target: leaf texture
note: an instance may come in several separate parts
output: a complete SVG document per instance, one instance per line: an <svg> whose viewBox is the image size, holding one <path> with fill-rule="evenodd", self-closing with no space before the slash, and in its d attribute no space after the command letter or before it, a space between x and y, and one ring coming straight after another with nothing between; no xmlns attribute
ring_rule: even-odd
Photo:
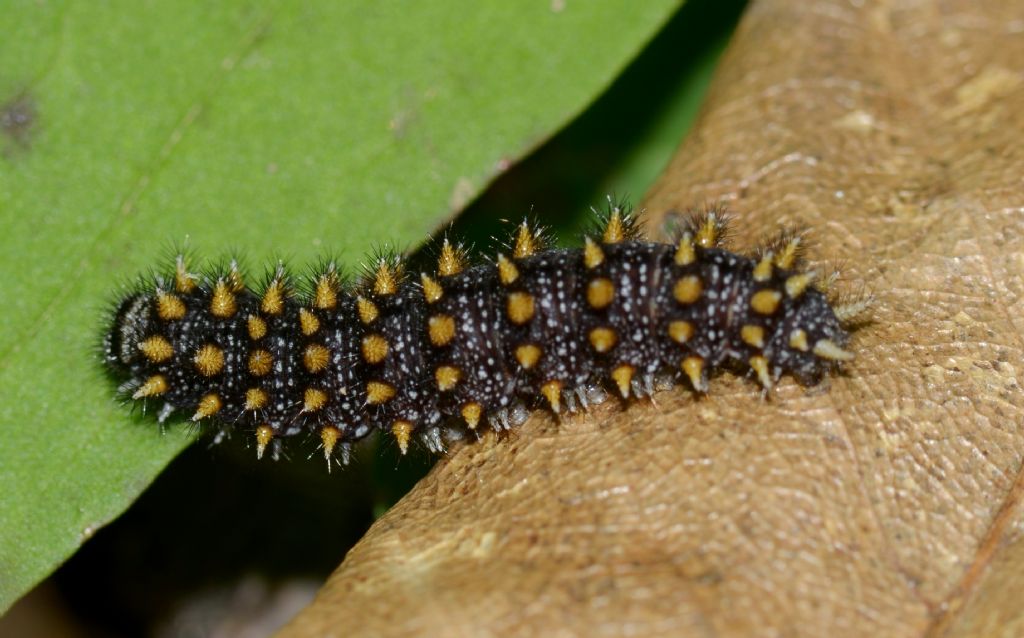
<svg viewBox="0 0 1024 638"><path fill-rule="evenodd" d="M665 211L722 201L736 213L736 244L749 246L781 224L810 227L816 256L841 266L847 287L867 287L876 297L872 320L857 332L853 346L859 357L825 388L806 391L787 380L765 401L752 381L724 375L713 381L709 396L698 399L681 389L658 393L653 403L623 407L611 404L559 423L539 412L519 431L455 449L355 547L318 596L280 635L597 635L1010 636L1024 632L1024 613L1017 599L1024 572L1022 329L1024 281L1024 38L1020 37L1021 2L848 3L839 1L765 0L752 4L722 64L700 121L646 200L653 236Z"/></svg>

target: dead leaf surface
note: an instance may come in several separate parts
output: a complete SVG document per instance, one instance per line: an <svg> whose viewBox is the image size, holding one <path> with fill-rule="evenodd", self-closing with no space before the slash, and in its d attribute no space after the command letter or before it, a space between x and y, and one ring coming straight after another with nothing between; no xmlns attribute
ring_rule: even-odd
<svg viewBox="0 0 1024 638"><path fill-rule="evenodd" d="M770 0L752 4L719 73L703 117L646 202L653 216L695 203L725 201L737 215L737 244L749 244L780 223L809 225L823 257L840 261L849 280L864 283L878 295L874 321L855 336L856 361L824 391L806 392L788 380L765 402L752 382L726 375L715 380L709 397L697 401L684 390L661 392L654 405L606 406L558 424L538 413L513 436L458 448L371 529L323 589L317 601L290 624L281 635L770 635L979 636L1024 634L1024 572L1022 331L1024 321L1024 9L1021 1L873 2Z"/></svg>

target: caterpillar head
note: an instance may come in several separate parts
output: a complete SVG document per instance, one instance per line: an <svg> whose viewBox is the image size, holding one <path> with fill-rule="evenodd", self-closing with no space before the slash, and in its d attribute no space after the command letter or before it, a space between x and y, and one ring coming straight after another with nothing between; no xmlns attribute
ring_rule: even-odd
<svg viewBox="0 0 1024 638"><path fill-rule="evenodd" d="M140 344L151 331L153 307L151 295L135 294L126 298L121 302L113 316L112 324L104 339L103 350L105 363L114 371L127 373L133 364L137 362L141 356Z"/></svg>
<svg viewBox="0 0 1024 638"><path fill-rule="evenodd" d="M780 355L789 360L783 365L804 385L813 385L819 382L825 373L836 368L840 363L853 359L853 354L845 349L851 337L833 310L824 294L810 288L787 313L781 336L786 342L780 350Z"/></svg>

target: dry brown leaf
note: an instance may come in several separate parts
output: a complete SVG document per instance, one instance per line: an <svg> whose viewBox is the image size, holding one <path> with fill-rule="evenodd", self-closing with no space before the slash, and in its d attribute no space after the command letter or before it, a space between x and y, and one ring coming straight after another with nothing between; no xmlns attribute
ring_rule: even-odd
<svg viewBox="0 0 1024 638"><path fill-rule="evenodd" d="M1024 441L1021 339L1024 292L1024 7L1020 1L872 2L769 0L751 6L723 64L702 119L646 202L652 214L705 201L726 201L737 214L740 244L781 223L805 223L813 229L818 254L844 263L848 279L868 285L878 296L874 322L855 336L858 359L824 391L806 392L788 380L765 402L752 382L727 376L714 380L711 395L701 401L678 389L656 395L656 405L606 406L559 424L539 413L513 436L459 448L374 526L308 608L283 631L282 636L373 635L769 635L980 636L1024 634L1024 513L1021 506Z"/></svg>

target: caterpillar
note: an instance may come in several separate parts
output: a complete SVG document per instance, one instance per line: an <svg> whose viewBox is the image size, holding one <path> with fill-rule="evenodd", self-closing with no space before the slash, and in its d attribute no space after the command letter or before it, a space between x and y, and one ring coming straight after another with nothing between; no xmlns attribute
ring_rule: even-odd
<svg viewBox="0 0 1024 638"><path fill-rule="evenodd" d="M192 272L180 254L173 269L122 297L114 310L103 343L103 360L120 383L119 394L144 406L158 401L160 423L177 410L190 412L192 422L209 425L218 439L240 430L255 440L257 457L281 454L282 441L302 435L315 441L328 462L348 463L352 444L378 429L392 433L403 455L416 438L433 452L483 425L501 431L522 423L531 409L545 406L555 413L572 412L606 399L609 391L627 399L649 396L663 383L686 383L696 393L707 393L709 377L722 367L748 372L767 393L784 373L810 387L855 355L848 348L850 322L868 306L865 297L832 302L825 293L832 280L804 269L805 233L783 231L747 257L724 248L728 217L716 209L691 214L678 224L669 244L641 240L637 218L625 205L611 204L580 248L551 248L543 229L524 220L493 262L471 264L466 248L445 238L438 252L436 271L412 276L402 258L381 253L353 286L330 261L300 282L279 264L256 289L248 288L236 263L201 276Z"/></svg>

